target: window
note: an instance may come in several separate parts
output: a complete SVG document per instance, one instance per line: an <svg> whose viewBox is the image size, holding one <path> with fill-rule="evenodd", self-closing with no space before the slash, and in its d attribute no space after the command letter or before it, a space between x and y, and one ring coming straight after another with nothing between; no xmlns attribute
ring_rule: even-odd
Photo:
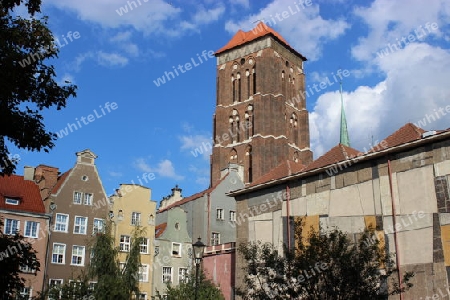
<svg viewBox="0 0 450 300"><path fill-rule="evenodd" d="M93 234L100 233L104 233L104 221L105 220L101 219L94 218L93 229Z"/></svg>
<svg viewBox="0 0 450 300"><path fill-rule="evenodd" d="M11 219L5 219L4 232L4 234L15 235L20 228L20 222L19 220Z"/></svg>
<svg viewBox="0 0 450 300"><path fill-rule="evenodd" d="M5 199L5 203L11 205L19 205L19 201L18 199L6 198Z"/></svg>
<svg viewBox="0 0 450 300"><path fill-rule="evenodd" d="M18 299L31 299L32 292L32 288L30 287L22 287L20 290L19 295L20 293L20 298Z"/></svg>
<svg viewBox="0 0 450 300"><path fill-rule="evenodd" d="M74 204L81 204L82 193L80 192L74 192L73 201Z"/></svg>
<svg viewBox="0 0 450 300"><path fill-rule="evenodd" d="M122 273L125 268L125 262L119 262L119 269Z"/></svg>
<svg viewBox="0 0 450 300"><path fill-rule="evenodd" d="M148 254L148 245L149 239L147 238L141 238L140 245L140 253L143 254Z"/></svg>
<svg viewBox="0 0 450 300"><path fill-rule="evenodd" d="M55 243L53 244L52 259L52 263L59 264L64 264L65 262L65 253L66 245L64 244Z"/></svg>
<svg viewBox="0 0 450 300"><path fill-rule="evenodd" d="M148 273L149 265L145 264L141 264L139 268L139 272L138 274L140 283L141 282L148 282Z"/></svg>
<svg viewBox="0 0 450 300"><path fill-rule="evenodd" d="M63 279L50 279L49 282L49 286L50 288L60 286L63 284Z"/></svg>
<svg viewBox="0 0 450 300"><path fill-rule="evenodd" d="M72 256L71 265L82 266L84 266L85 250L85 246L80 246L74 245L72 249Z"/></svg>
<svg viewBox="0 0 450 300"><path fill-rule="evenodd" d="M87 230L86 231L87 225L87 218L85 217L81 217L77 216L75 217L74 232L76 234L86 234Z"/></svg>
<svg viewBox="0 0 450 300"><path fill-rule="evenodd" d="M84 205L92 205L93 199L93 194L89 193L85 193L84 196Z"/></svg>
<svg viewBox="0 0 450 300"><path fill-rule="evenodd" d="M181 257L181 244L179 243L172 243L172 256Z"/></svg>
<svg viewBox="0 0 450 300"><path fill-rule="evenodd" d="M36 269L29 267L31 266L25 265L20 265L19 268L20 272L27 273L36 273Z"/></svg>
<svg viewBox="0 0 450 300"><path fill-rule="evenodd" d="M121 235L120 240L120 251L127 252L131 251L130 250L130 236L125 235Z"/></svg>
<svg viewBox="0 0 450 300"><path fill-rule="evenodd" d="M88 290L88 291L93 292L95 289L95 285L96 287L97 282L90 281L89 283Z"/></svg>
<svg viewBox="0 0 450 300"><path fill-rule="evenodd" d="M211 245L219 245L220 243L220 233L214 232L212 234L211 241Z"/></svg>
<svg viewBox="0 0 450 300"><path fill-rule="evenodd" d="M139 294L137 299L140 300L147 300L147 294L145 293L141 293Z"/></svg>
<svg viewBox="0 0 450 300"><path fill-rule="evenodd" d="M54 231L61 232L68 232L68 226L69 216L70 215L57 213L56 215L56 219L55 224Z"/></svg>
<svg viewBox="0 0 450 300"><path fill-rule="evenodd" d="M162 277L162 281L163 283L167 283L172 282L172 267L163 267Z"/></svg>
<svg viewBox="0 0 450 300"><path fill-rule="evenodd" d="M188 269L186 268L179 268L178 279L179 283L187 283L188 281Z"/></svg>
<svg viewBox="0 0 450 300"><path fill-rule="evenodd" d="M26 237L37 238L38 236L39 228L39 224L38 222L30 221L26 221L25 224L25 229L24 236Z"/></svg>
<svg viewBox="0 0 450 300"><path fill-rule="evenodd" d="M136 225L134 226L140 225L141 214L137 212L132 212L131 225Z"/></svg>
<svg viewBox="0 0 450 300"><path fill-rule="evenodd" d="M224 210L219 208L219 209L216 210L216 219L221 220L225 219L224 218Z"/></svg>
<svg viewBox="0 0 450 300"><path fill-rule="evenodd" d="M234 211L230 211L230 221L236 221L236 212Z"/></svg>

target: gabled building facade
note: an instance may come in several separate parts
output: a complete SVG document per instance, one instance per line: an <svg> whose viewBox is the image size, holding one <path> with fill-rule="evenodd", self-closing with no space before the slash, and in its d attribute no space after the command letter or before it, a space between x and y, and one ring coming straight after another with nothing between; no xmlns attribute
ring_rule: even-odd
<svg viewBox="0 0 450 300"><path fill-rule="evenodd" d="M28 178L16 175L9 176L0 176L0 215L3 225L1 230L4 234L11 235L15 235L17 231L23 236L25 241L31 244L33 249L37 252L36 256L40 264L39 270L34 270L24 266L20 268L20 277L24 279L24 288L17 292L23 299L37 296L44 288L44 278L47 262L46 257L49 235L50 215L46 213L40 194L39 188L34 182L32 177ZM13 246L0 253L0 260L7 260L21 252L23 249Z"/></svg>
<svg viewBox="0 0 450 300"><path fill-rule="evenodd" d="M294 246L293 224L287 220L303 217L307 228L313 227L320 231L335 226L355 239L364 229L370 226L376 229L378 239L387 246L386 250L395 254L397 264L401 274L407 271L413 271L416 275L411 279L414 287L403 295L405 299L424 299L430 296L445 293L449 285L450 257L449 237L450 229L449 183L450 175L450 130L426 132L412 124L407 124L372 149L364 153L343 145L338 145L299 172L288 174L266 174L268 180L250 185L243 189L230 193L237 201L238 212L241 217L237 223L237 243L244 243L258 240L272 243L281 250L283 245ZM244 275L239 267L245 263L241 255L236 256L236 285L243 284Z"/></svg>
<svg viewBox="0 0 450 300"><path fill-rule="evenodd" d="M192 268L193 262L192 243L192 239L187 230L187 213L180 207L173 207L160 219L161 223L157 224L155 231L155 254L153 266L153 299L162 299L158 296L164 297L168 282L175 286L187 279L189 272L194 271Z"/></svg>
<svg viewBox="0 0 450 300"><path fill-rule="evenodd" d="M140 295L136 299L143 300L150 299L152 293L153 275L154 242L155 234L155 226L156 202L151 200L151 191L149 188L134 184L121 184L114 195L110 197L111 209L111 214L108 216L112 223L112 233L114 237L116 247L119 247L119 260L121 264L125 265L127 255L129 252L133 236L136 229L142 230L144 236L140 242L140 254L141 266L139 272L139 285Z"/></svg>
<svg viewBox="0 0 450 300"><path fill-rule="evenodd" d="M48 286L59 285L75 279L87 271L86 267L89 265L93 236L104 229L104 223L109 211L109 202L105 192L95 164L96 155L88 149L77 153L75 166L58 177L56 168L45 166L39 166L34 170L29 170L30 173L34 173L34 179L41 187L46 211L52 215L51 233L49 241L47 272L44 283Z"/></svg>

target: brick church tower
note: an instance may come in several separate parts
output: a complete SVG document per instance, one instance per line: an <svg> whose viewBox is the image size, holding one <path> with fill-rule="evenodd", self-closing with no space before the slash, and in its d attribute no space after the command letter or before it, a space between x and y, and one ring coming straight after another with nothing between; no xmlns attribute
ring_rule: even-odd
<svg viewBox="0 0 450 300"><path fill-rule="evenodd" d="M305 79L303 63L307 59L294 49L274 30L261 22L253 30L246 32L239 30L229 42L215 53L217 60L217 97L213 125L214 146L211 157L211 184L215 184L222 177L222 171L230 166L239 166L246 184L251 182L287 160L304 164L312 162L312 153L310 149L309 124L308 114L304 97Z"/></svg>

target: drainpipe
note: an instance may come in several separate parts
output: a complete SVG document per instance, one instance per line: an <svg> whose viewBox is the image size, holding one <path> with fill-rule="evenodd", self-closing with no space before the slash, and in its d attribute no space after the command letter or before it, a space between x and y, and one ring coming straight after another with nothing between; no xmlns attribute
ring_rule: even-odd
<svg viewBox="0 0 450 300"><path fill-rule="evenodd" d="M287 200L286 204L287 208L286 207L287 213L287 232L288 248L290 251L291 247L290 229L290 189L288 185L286 185L286 194Z"/></svg>
<svg viewBox="0 0 450 300"><path fill-rule="evenodd" d="M210 245L211 232L210 231L210 225L212 216L211 215L211 207L210 192L208 192L207 195L207 204L208 214L207 230L206 245Z"/></svg>
<svg viewBox="0 0 450 300"><path fill-rule="evenodd" d="M396 263L398 271L398 280L400 289L402 288L402 284L401 277L399 252L397 231L395 227L396 223L396 212L395 201L393 193L392 177L392 173L391 162L388 158L388 164L389 182L391 199L392 207L392 218L394 229L394 237L396 256ZM403 294L401 291L400 296L400 300L403 300Z"/></svg>

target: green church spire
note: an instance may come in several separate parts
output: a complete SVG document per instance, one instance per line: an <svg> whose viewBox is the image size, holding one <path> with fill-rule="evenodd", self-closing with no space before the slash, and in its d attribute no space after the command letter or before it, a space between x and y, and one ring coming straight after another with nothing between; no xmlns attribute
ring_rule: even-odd
<svg viewBox="0 0 450 300"><path fill-rule="evenodd" d="M345 114L343 98L342 91L342 82L340 82L340 86L341 104L341 112L340 131L340 144L350 147L350 141L348 132L347 127L347 123Z"/></svg>

